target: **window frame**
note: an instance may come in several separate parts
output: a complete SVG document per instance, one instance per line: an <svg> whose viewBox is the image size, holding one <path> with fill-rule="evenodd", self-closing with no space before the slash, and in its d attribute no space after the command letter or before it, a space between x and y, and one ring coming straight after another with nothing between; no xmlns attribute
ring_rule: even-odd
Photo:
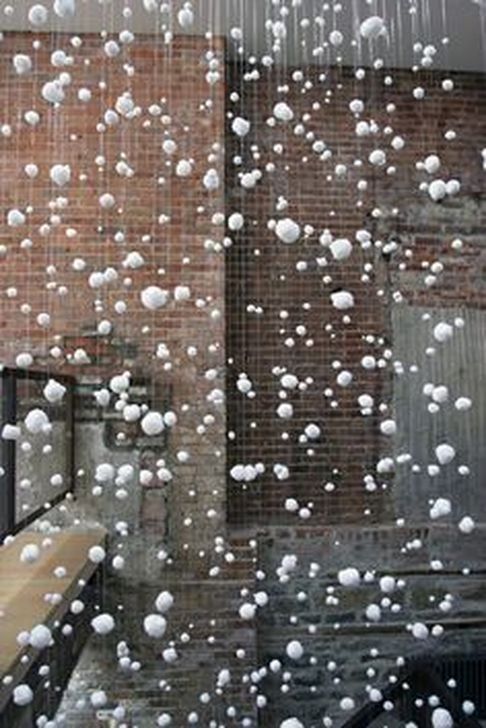
<svg viewBox="0 0 486 728"><path fill-rule="evenodd" d="M6 440L2 438L0 443L1 464L5 471L4 475L0 477L0 538L17 533L54 507L65 498L68 492L73 492L75 480L74 473L75 464L74 451L74 400L76 379L72 376L39 370L26 370L8 367L2 367L0 371L2 400L0 430L6 424L16 424L18 409L17 385L18 381L34 381L47 383L49 379L54 377L66 387L65 401L67 410L66 418L67 432L67 456L68 464L64 490L49 501L49 509L43 504L16 523L16 440Z"/></svg>

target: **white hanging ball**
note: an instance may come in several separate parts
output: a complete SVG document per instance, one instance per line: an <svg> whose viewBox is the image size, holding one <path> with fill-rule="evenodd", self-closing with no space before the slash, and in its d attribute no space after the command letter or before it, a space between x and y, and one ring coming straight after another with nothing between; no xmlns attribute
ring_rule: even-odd
<svg viewBox="0 0 486 728"><path fill-rule="evenodd" d="M349 292L344 290L332 293L330 297L333 307L339 310L346 310L352 308L354 305L354 299L353 295Z"/></svg>
<svg viewBox="0 0 486 728"><path fill-rule="evenodd" d="M454 331L453 327L445 322L441 322L435 326L433 331L433 335L436 341L443 343L448 340L452 338Z"/></svg>
<svg viewBox="0 0 486 728"><path fill-rule="evenodd" d="M417 622L412 625L411 631L414 638L421 640L427 639L429 635L429 631L426 625L422 623Z"/></svg>
<svg viewBox="0 0 486 728"><path fill-rule="evenodd" d="M375 604L370 604L366 609L365 615L367 620L371 622L376 622L380 621L381 617L381 609L379 605Z"/></svg>
<svg viewBox="0 0 486 728"><path fill-rule="evenodd" d="M42 650L46 648L50 645L52 638L52 634L49 628L42 624L40 624L31 629L29 640L29 644L35 649Z"/></svg>
<svg viewBox="0 0 486 728"><path fill-rule="evenodd" d="M381 433L387 436L392 436L396 434L397 430L396 422L391 419L383 421L380 425L380 429Z"/></svg>
<svg viewBox="0 0 486 728"><path fill-rule="evenodd" d="M315 424L314 423L310 423L310 424L306 426L304 431L306 436L309 440L316 440L320 437L321 431L319 427Z"/></svg>
<svg viewBox="0 0 486 728"><path fill-rule="evenodd" d="M186 4L179 12L177 17L179 25L185 30L186 30L192 26L194 22L194 14L190 5Z"/></svg>
<svg viewBox="0 0 486 728"><path fill-rule="evenodd" d="M297 660L301 659L304 654L304 649L301 643L297 640L292 640L287 644L286 649L286 653L290 659L297 661Z"/></svg>
<svg viewBox="0 0 486 728"><path fill-rule="evenodd" d="M62 384L54 379L49 379L43 390L44 397L52 404L56 402L60 402L66 393L66 387Z"/></svg>
<svg viewBox="0 0 486 728"><path fill-rule="evenodd" d="M356 568L352 567L348 567L338 572L338 580L341 585L347 587L354 587L360 585L360 576L359 572Z"/></svg>
<svg viewBox="0 0 486 728"><path fill-rule="evenodd" d="M113 327L112 326L111 322L107 320L103 320L98 323L97 330L98 334L102 336L108 336L111 332Z"/></svg>
<svg viewBox="0 0 486 728"><path fill-rule="evenodd" d="M172 725L172 718L169 713L164 713L160 715L159 715L157 719L157 726L160 728L167 728L167 727Z"/></svg>
<svg viewBox="0 0 486 728"><path fill-rule="evenodd" d="M40 4L34 4L30 9L28 15L28 19L31 24L37 27L43 25L47 22L48 16L48 11L44 5Z"/></svg>
<svg viewBox="0 0 486 728"><path fill-rule="evenodd" d="M106 635L110 633L115 627L115 622L113 618L110 614L105 613L97 616L91 620L91 625L93 629L97 634L102 635Z"/></svg>
<svg viewBox="0 0 486 728"><path fill-rule="evenodd" d="M33 363L33 358L31 354L27 352L23 352L18 354L16 358L16 366L24 369L29 368Z"/></svg>
<svg viewBox="0 0 486 728"><path fill-rule="evenodd" d="M430 155L425 158L423 165L424 164L425 169L428 174L435 174L440 170L441 164L440 158L436 155Z"/></svg>
<svg viewBox="0 0 486 728"><path fill-rule="evenodd" d="M343 698L340 702L340 706L341 710L348 712L355 709L355 702L353 698L352 698L348 696Z"/></svg>
<svg viewBox="0 0 486 728"><path fill-rule="evenodd" d="M99 483L105 483L113 480L115 474L115 470L114 466L110 463L101 463L96 466L95 475L95 480Z"/></svg>
<svg viewBox="0 0 486 728"><path fill-rule="evenodd" d="M429 195L434 202L438 202L442 200L446 197L447 193L447 185L443 180L439 179L432 181L428 187L428 191Z"/></svg>
<svg viewBox="0 0 486 728"><path fill-rule="evenodd" d="M433 728L453 728L455 723L451 714L447 709L440 707L437 708L435 708L432 714L432 724Z"/></svg>
<svg viewBox="0 0 486 728"><path fill-rule="evenodd" d="M179 161L176 167L176 175L183 178L189 176L192 172L192 165L190 161L184 159Z"/></svg>
<svg viewBox="0 0 486 728"><path fill-rule="evenodd" d="M236 117L233 121L231 126L232 130L235 134L241 138L245 137L249 133L251 126L251 124L248 120L241 117Z"/></svg>
<svg viewBox="0 0 486 728"><path fill-rule="evenodd" d="M174 603L174 598L172 594L168 591L160 592L155 601L155 606L158 612L164 614L171 609Z"/></svg>
<svg viewBox="0 0 486 728"><path fill-rule="evenodd" d="M364 39L369 40L374 40L386 32L386 27L383 18L376 16L371 16L366 19L361 23L360 28L360 34Z"/></svg>
<svg viewBox="0 0 486 728"><path fill-rule="evenodd" d="M299 504L297 500L293 498L286 498L284 506L286 511L293 513L298 511L299 509Z"/></svg>
<svg viewBox="0 0 486 728"><path fill-rule="evenodd" d="M43 432L49 424L49 419L47 415L43 410L39 409L34 409L29 411L24 420L26 428L29 432L33 434L37 434Z"/></svg>
<svg viewBox="0 0 486 728"><path fill-rule="evenodd" d="M52 104L59 104L63 102L65 98L65 93L62 84L57 80L53 81L47 82L42 86L41 94L44 100Z"/></svg>
<svg viewBox="0 0 486 728"><path fill-rule="evenodd" d="M469 410L472 406L472 400L466 397L459 397L455 402L455 408L459 411L465 411Z"/></svg>
<svg viewBox="0 0 486 728"><path fill-rule="evenodd" d="M347 239L341 238L333 241L329 246L332 254L335 260L343 260L349 258L352 252L353 248L351 242Z"/></svg>
<svg viewBox="0 0 486 728"><path fill-rule="evenodd" d="M387 575L388 576L381 577L379 583L380 588L383 593L390 594L395 590L396 586L396 581L394 577Z"/></svg>
<svg viewBox="0 0 486 728"><path fill-rule="evenodd" d="M448 516L451 512L452 508L450 500L445 498L437 498L430 509L429 515L432 520L436 520L443 517Z"/></svg>
<svg viewBox="0 0 486 728"><path fill-rule="evenodd" d="M293 244L298 240L301 234L301 228L296 222L289 218L284 218L276 223L275 231L278 238L285 244Z"/></svg>
<svg viewBox="0 0 486 728"><path fill-rule="evenodd" d="M337 47L341 46L344 40L344 36L343 35L339 30L333 30L329 35L329 41L333 47Z"/></svg>
<svg viewBox="0 0 486 728"><path fill-rule="evenodd" d="M296 718L292 717L287 719L280 723L280 728L305 728L303 723Z"/></svg>
<svg viewBox="0 0 486 728"><path fill-rule="evenodd" d="M461 520L458 525L459 530L464 534L469 534L473 532L475 528L475 523L473 519L468 516L464 516Z"/></svg>
<svg viewBox="0 0 486 728"><path fill-rule="evenodd" d="M218 173L216 169L209 169L206 173L203 179L203 185L207 191L213 191L219 188L220 184L220 178Z"/></svg>
<svg viewBox="0 0 486 728"><path fill-rule="evenodd" d="M21 563L30 564L35 563L39 559L40 555L40 549L37 544L31 543L32 544L27 544L23 547L20 555L20 559Z"/></svg>
<svg viewBox="0 0 486 728"><path fill-rule="evenodd" d="M116 202L115 197L110 193L103 193L99 198L99 203L102 208L107 210L111 209L115 206Z"/></svg>
<svg viewBox="0 0 486 728"><path fill-rule="evenodd" d="M278 102L273 109L273 114L276 119L283 122L287 122L291 121L294 117L294 113L288 104L284 102Z"/></svg>
<svg viewBox="0 0 486 728"><path fill-rule="evenodd" d="M370 153L369 157L369 161L372 166L380 167L385 165L387 161L386 153L382 150L376 149Z"/></svg>
<svg viewBox="0 0 486 728"><path fill-rule="evenodd" d="M169 299L169 293L157 286L150 286L141 291L140 295L141 301L144 307L153 311L158 309L166 305Z"/></svg>
<svg viewBox="0 0 486 728"><path fill-rule="evenodd" d="M15 705L20 706L24 706L29 704L32 702L34 695L32 689L28 685L23 683L15 687L13 693L13 701Z"/></svg>
<svg viewBox="0 0 486 728"><path fill-rule="evenodd" d="M436 447L435 451L436 457L438 461L441 465L445 465L450 463L455 457L455 449L450 445L446 443L443 443Z"/></svg>
<svg viewBox="0 0 486 728"><path fill-rule="evenodd" d="M239 614L240 618L246 621L252 620L256 613L257 608L255 604L248 603L244 603L239 609Z"/></svg>
<svg viewBox="0 0 486 728"><path fill-rule="evenodd" d="M144 618L143 626L145 633L150 637L155 639L159 639L163 637L165 633L167 625L166 619L162 616L158 614L151 614Z"/></svg>
<svg viewBox="0 0 486 728"><path fill-rule="evenodd" d="M32 67L32 60L28 55L24 54L16 54L13 58L13 65L15 70L18 75L24 75L31 71Z"/></svg>
<svg viewBox="0 0 486 728"><path fill-rule="evenodd" d="M106 552L104 548L98 545L95 545L89 549L88 553L88 557L91 562L96 564L100 564L105 560L106 556Z"/></svg>
<svg viewBox="0 0 486 728"><path fill-rule="evenodd" d="M234 232L238 231L242 229L244 224L244 218L242 214L236 212L231 215L228 219L228 226L230 230Z"/></svg>
<svg viewBox="0 0 486 728"><path fill-rule="evenodd" d="M71 176L71 169L69 165L57 164L52 166L50 170L50 178L57 186L62 187L69 183Z"/></svg>
<svg viewBox="0 0 486 728"><path fill-rule="evenodd" d="M95 690L90 696L90 702L93 708L97 709L101 708L107 704L108 700L106 693L102 690Z"/></svg>
<svg viewBox="0 0 486 728"><path fill-rule="evenodd" d="M9 226L13 227L17 227L25 224L26 220L26 216L21 210L17 209L13 209L8 211L7 216L7 222Z"/></svg>
<svg viewBox="0 0 486 728"><path fill-rule="evenodd" d="M141 426L144 433L148 436L156 436L160 434L165 428L163 416L159 412L151 411L146 414L143 418L141 422Z"/></svg>
<svg viewBox="0 0 486 728"><path fill-rule="evenodd" d="M31 179L33 179L38 176L39 170L38 166L36 164L30 163L30 164L25 165L24 170L27 176Z"/></svg>
<svg viewBox="0 0 486 728"><path fill-rule="evenodd" d="M54 0L53 10L58 17L63 18L70 16L74 16L76 11L75 0Z"/></svg>
<svg viewBox="0 0 486 728"><path fill-rule="evenodd" d="M292 404L284 402L279 405L277 409L277 414L280 418L285 419L290 419L293 415L293 408Z"/></svg>
<svg viewBox="0 0 486 728"><path fill-rule="evenodd" d="M347 370L343 370L337 375L336 380L337 384L342 387L348 387L351 383L353 379L353 374Z"/></svg>

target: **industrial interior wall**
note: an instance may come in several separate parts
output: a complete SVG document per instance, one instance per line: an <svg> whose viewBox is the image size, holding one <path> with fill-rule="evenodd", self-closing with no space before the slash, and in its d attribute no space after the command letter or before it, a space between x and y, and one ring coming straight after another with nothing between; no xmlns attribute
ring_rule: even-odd
<svg viewBox="0 0 486 728"><path fill-rule="evenodd" d="M13 53L33 51L30 34L8 34L0 46L0 94L15 117L1 120L11 125L11 135L0 138L0 197L3 210L17 207L19 190L30 193L27 223L1 240L2 360L13 365L23 342L35 342L36 368L74 373L78 380L76 505L55 515L60 525L72 525L73 515L111 526L124 519L137 538L112 537L114 551L136 550L125 571L110 573L107 596L116 612L117 595L124 593L126 633L131 633L142 670L129 676L113 672L115 642L92 640L63 705L72 726L88 724L91 708L76 701L109 677L114 695L130 701L141 724L165 708L178 717L196 708L203 720L220 717L221 706L188 705L183 686L192 700L215 682L208 665L226 663L234 673L234 700L248 716L255 715L254 697L243 677L246 665L279 655L281 627L302 638L310 621L322 625L311 646L318 657L338 660L347 692L366 677L356 674L351 660L369 639L358 604L342 604L341 622L351 622L355 636L335 646L335 613L328 617L323 585L306 596L300 614L274 573L285 552L330 568L351 563L411 572L417 586L411 592L420 603L424 565L438 553L453 563L456 539L445 529L422 528L423 513L413 511L404 530L394 526L402 508L391 477L377 478L377 489L367 489L363 480L389 445L376 436L379 405L394 389L394 340L402 333L394 307L442 310L484 309L485 205L480 193L484 172L477 152L486 137L486 90L479 75L461 75L451 95L440 92L441 73L421 105L412 98L417 76L402 71L394 73L391 87L380 73L370 72L362 90L348 69L331 71L305 91L289 71L289 101L298 115L315 100L315 112L305 123L313 138L283 130L280 151L266 124L276 100L276 70L263 70L259 82L243 83L244 68L224 63L224 44L213 37L210 46L220 62L220 81L209 85L202 71L208 63L208 40L181 37L169 52L148 37L136 39L128 52L135 72L129 82L141 118L111 126L103 118L125 90L128 81L112 71L96 37L83 36L84 85L93 91L91 101L79 105L75 86L60 112L34 100L49 74L49 57L61 40L47 35L36 52L36 67L46 70L20 80L10 68ZM462 200L440 206L428 204L409 175L416 158L398 166L394 179L352 166L356 158L368 159L374 140L357 138L349 102L360 95L369 99L367 115L405 141L405 148L388 154L439 153L450 177L461 176ZM122 418L105 418L92 393L124 370L152 405L185 412L179 426L155 443ZM164 678L173 690L160 689L161 676L150 645L144 642L138 617L165 584L179 603L172 634L191 633L183 667L164 666ZM171 482L131 483L128 498L116 499L110 491L93 497L94 469L104 458L118 467L132 463L137 473L162 458L174 477ZM346 190L362 178L377 210L365 227L374 244L359 246L345 265L334 266L326 248L326 229L335 237L350 237L363 221ZM324 239L304 242L305 255L293 246L283 250L266 224L270 202L286 195L292 185L292 217L311 223ZM268 576L267 590L277 599L273 611L243 626L237 614L242 584L253 589L257 564ZM161 288L174 289L181 281L191 289L191 301L147 315L135 291L158 276ZM274 425L281 362L307 386L290 396L295 413L291 424ZM301 674L303 685L315 680L315 702L306 700L307 717L313 721L340 688L331 673ZM273 162L288 174L268 173L262 187L245 193L240 184L236 153L260 167ZM231 134L232 92L241 88L252 131L242 150ZM261 725L274 725L294 708L271 682L264 687L271 704L260 716ZM349 158L349 170L330 179L312 145L319 141ZM207 555L218 535L237 560L224 562L219 580L209 578ZM69 163L74 171L67 208L48 174L54 163ZM178 144L178 157L193 161L191 182L174 175L162 143L169 138ZM350 324L330 304L329 295L343 286L358 293ZM261 463L267 467L262 477L244 486L229 475L234 465ZM228 232L220 215L242 211L248 223L239 233ZM439 257L448 262L436 286L423 285L430 265ZM200 181L209 164L220 173L220 186L209 194ZM353 381L345 388L329 377L329 363L336 361L336 375L353 366ZM475 615L482 595L479 587L465 592L464 612ZM242 372L257 385L258 397L248 398L235 387ZM374 414L363 418L357 398L366 389L376 402ZM293 436L314 422L322 434L312 445ZM307 521L281 507L292 497L312 513ZM425 548L397 559L398 548L419 535ZM385 670L387 653L397 654L383 629L383 654L375 668ZM31 127L23 116L34 107L44 123ZM402 108L396 128L392 109L386 115L384 99ZM374 370L355 366L366 355L379 362ZM101 207L98 200L107 192L116 198L112 207ZM455 254L449 229L463 242L460 257ZM463 559L482 567L477 547ZM23 171L34 159L40 170L33 179ZM450 128L459 136L450 151L445 134ZM287 466L291 477L280 480L273 468ZM108 336L98 333L104 319L113 322ZM145 258L140 267L129 255L135 248ZM391 273L387 262L393 256L404 262ZM450 647L463 649L451 625ZM92 286L99 286L98 307L92 309ZM49 310L50 326L39 325L38 316ZM405 301L389 299L398 284ZM402 623L396 622L397 640L406 638ZM225 234L233 240L229 250L221 249ZM138 183L126 185L132 169ZM159 97L160 109L147 109ZM153 210L162 215L154 227ZM155 186L153 168L161 169Z"/></svg>

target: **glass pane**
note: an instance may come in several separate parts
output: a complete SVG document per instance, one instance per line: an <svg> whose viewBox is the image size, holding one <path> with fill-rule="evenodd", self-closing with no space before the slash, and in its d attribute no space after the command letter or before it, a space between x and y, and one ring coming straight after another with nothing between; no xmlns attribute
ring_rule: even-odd
<svg viewBox="0 0 486 728"><path fill-rule="evenodd" d="M17 422L21 428L22 436L17 442L15 462L16 466L15 488L16 492L16 523L20 522L64 492L69 489L70 469L70 432L68 424L68 414L67 393L61 403L49 404L43 396L43 389L47 380L18 379L17 384ZM36 410L43 412L48 416L47 426L38 431L31 431L40 428L40 421L36 423ZM30 414L33 425L25 418Z"/></svg>

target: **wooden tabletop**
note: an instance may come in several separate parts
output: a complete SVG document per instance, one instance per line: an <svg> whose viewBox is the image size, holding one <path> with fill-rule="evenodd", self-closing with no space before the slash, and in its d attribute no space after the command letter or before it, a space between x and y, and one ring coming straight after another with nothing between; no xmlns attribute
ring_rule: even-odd
<svg viewBox="0 0 486 728"><path fill-rule="evenodd" d="M21 657L28 652L37 652L31 648L20 648L17 642L17 635L23 631L29 631L38 624L49 626L67 610L70 602L81 590L79 579L88 580L98 566L88 560L88 550L95 545L102 545L106 538L106 533L102 528L83 532L65 531L48 536L33 532L23 532L17 535L12 543L0 547L0 681L6 675L12 675L19 666ZM37 544L41 552L38 560L31 564L20 562L21 550L28 544ZM61 604L54 606L44 600L47 593L59 593L64 597ZM57 577L54 572L58 567L65 567L67 574L62 578ZM53 543L46 545L48 541Z"/></svg>

